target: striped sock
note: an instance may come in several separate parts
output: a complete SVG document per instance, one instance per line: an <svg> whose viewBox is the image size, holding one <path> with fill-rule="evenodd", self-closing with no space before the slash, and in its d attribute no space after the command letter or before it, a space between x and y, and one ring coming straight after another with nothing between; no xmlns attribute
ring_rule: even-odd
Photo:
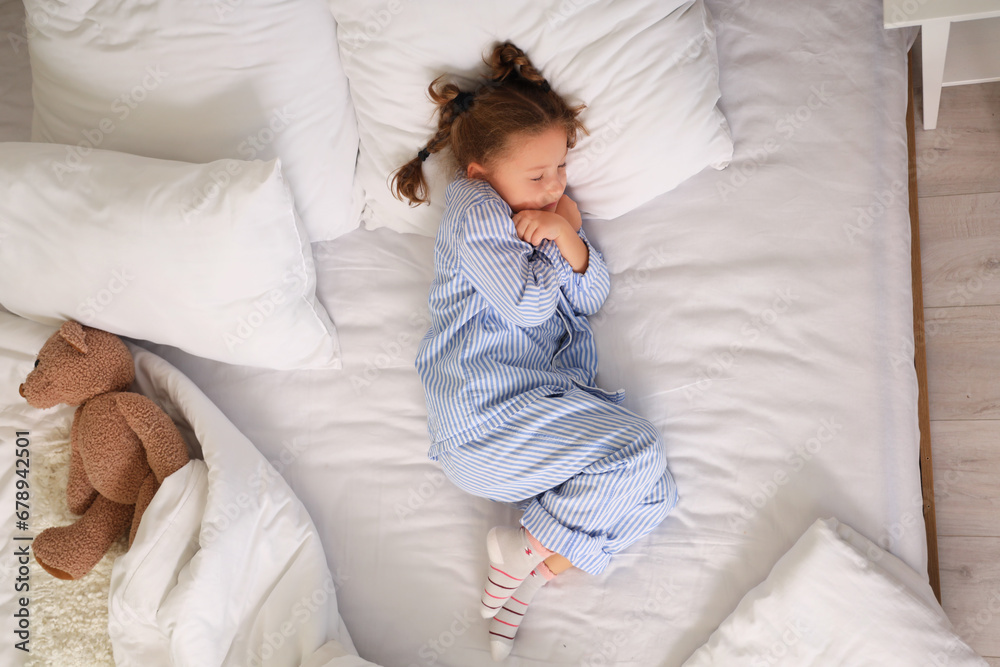
<svg viewBox="0 0 1000 667"><path fill-rule="evenodd" d="M495 615L490 624L490 648L493 659L497 661L505 659L511 652L515 635L532 599L539 589L556 576L550 571L543 561L525 579L511 597Z"/></svg>
<svg viewBox="0 0 1000 667"><path fill-rule="evenodd" d="M521 583L540 562L553 553L541 545L522 527L515 528L498 526L490 530L487 536L487 549L489 560L489 571L481 598L482 602L481 613L484 618L489 618L495 615Z"/></svg>

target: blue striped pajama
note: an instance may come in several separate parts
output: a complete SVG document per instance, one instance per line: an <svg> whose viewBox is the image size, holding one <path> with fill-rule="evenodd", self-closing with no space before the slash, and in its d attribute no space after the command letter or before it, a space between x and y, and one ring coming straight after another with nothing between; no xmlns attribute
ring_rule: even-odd
<svg viewBox="0 0 1000 667"><path fill-rule="evenodd" d="M577 567L593 574L603 571L612 555L650 532L676 503L676 491L657 431L649 422L621 407L623 392L607 392L595 386L597 367L596 345L586 316L599 310L611 286L604 260L580 230L579 235L590 251L587 272L576 274L551 240L535 248L517 237L510 208L486 181L458 177L446 191L445 212L435 245L435 276L429 295L431 325L418 350L416 366L424 385L432 444L428 454L457 486L473 494L517 505L525 510L521 523L546 547L565 556Z"/></svg>
<svg viewBox="0 0 1000 667"><path fill-rule="evenodd" d="M443 452L438 459L446 475L462 490L497 501L514 503L525 510L521 523L542 545L566 557L576 567L593 574L603 572L612 556L655 529L676 503L677 492L655 427L644 419L615 404L602 401L581 390L573 389L563 395L539 398L480 440Z"/></svg>

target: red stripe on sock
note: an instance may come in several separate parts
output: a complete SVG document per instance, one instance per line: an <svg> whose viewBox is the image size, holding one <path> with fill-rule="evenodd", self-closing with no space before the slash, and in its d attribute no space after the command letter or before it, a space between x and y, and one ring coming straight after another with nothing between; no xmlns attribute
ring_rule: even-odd
<svg viewBox="0 0 1000 667"><path fill-rule="evenodd" d="M482 601L481 602L482 604L489 609L498 609L502 606L500 605L494 606L486 605L486 603Z"/></svg>
<svg viewBox="0 0 1000 667"><path fill-rule="evenodd" d="M516 628L520 625L518 624L508 623L497 618L494 618L493 620L515 628Z"/></svg>
<svg viewBox="0 0 1000 667"><path fill-rule="evenodd" d="M506 639L513 641L514 637L512 636L509 637L493 631L490 631L489 634Z"/></svg>
<svg viewBox="0 0 1000 667"><path fill-rule="evenodd" d="M509 598L509 596L496 596L491 594L487 591L484 588L484 593L489 596L493 598L501 600L505 600Z"/></svg>
<svg viewBox="0 0 1000 667"><path fill-rule="evenodd" d="M498 588L502 588L508 590L516 590L517 587L509 587L500 585L493 581L492 579L488 577L488 581Z"/></svg>
<svg viewBox="0 0 1000 667"><path fill-rule="evenodd" d="M515 581L521 581L524 579L522 578L517 578L512 576L496 567L492 565L490 565L491 569L495 570Z"/></svg>
<svg viewBox="0 0 1000 667"><path fill-rule="evenodd" d="M528 604L523 602L512 596L509 598L525 606L528 606Z"/></svg>

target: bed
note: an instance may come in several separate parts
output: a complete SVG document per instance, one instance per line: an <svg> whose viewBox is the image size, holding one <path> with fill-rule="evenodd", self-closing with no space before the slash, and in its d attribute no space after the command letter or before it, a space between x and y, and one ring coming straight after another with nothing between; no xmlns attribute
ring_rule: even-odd
<svg viewBox="0 0 1000 667"><path fill-rule="evenodd" d="M880 2L839 4L709 0L718 54L719 105L735 145L728 167L702 170L612 219L585 216L586 233L606 258L613 286L603 310L591 319L599 348L601 386L626 389L626 405L660 428L681 502L659 528L621 555L597 578L571 570L540 592L517 637L510 665L907 664L898 634L898 652L865 654L865 645L822 663L829 636L793 632L781 610L805 608L790 596L760 628L752 625L755 595L772 598L798 563L827 563L802 555L820 543L841 551L842 564L877 578L913 612L887 624L923 619L935 644L916 648L929 660L945 656L955 664L982 664L955 634L930 593L928 538L925 527L911 273L907 124L907 53L916 33L883 30ZM363 178L336 193L343 203L332 221L329 203L317 194L299 228L308 230L314 279L288 282L312 290L336 327L336 362L319 369L264 368L251 357L229 358L208 343L194 353L123 326L135 352L163 376L191 383L271 465L310 516L336 591L311 646L335 639L344 652L317 653L307 665L347 664L351 653L382 666L493 664L477 604L485 562L484 535L491 526L516 522L516 510L460 492L428 458L425 400L412 361L428 323L426 297L433 273L433 237L392 229L393 210L364 204ZM0 138L9 142L41 141L32 128L31 86L70 85L50 71L29 73L27 39L42 21L19 33L20 4L4 2L4 28L26 39L9 39L0 66ZM16 395L17 376L30 370L30 346L44 339L44 327L18 337L4 335L4 441L25 424L41 434L70 412L31 416ZM376 58L365 39L412 26L395 18L407 5L390 3L370 13L367 33L338 32L344 65ZM860 612L845 577L821 567L805 578L846 604L805 625L814 630ZM7 561L0 604L16 608L16 563ZM101 137L103 150L128 141L132 126L123 123ZM219 26L251 4L220 2L213 6ZM3 458L5 490L13 494L13 458ZM26 658L7 642L0 649L7 665ZM361 161L357 170L381 179L378 160ZM4 545L16 544L13 519L2 524ZM204 188L197 212L222 201ZM135 127L170 123L149 111ZM6 314L0 328L21 331L26 325ZM248 155L204 155L190 163ZM552 3L551 12L587 3ZM271 102L262 103L265 118L274 121ZM488 25L495 8L480 7Z"/></svg>

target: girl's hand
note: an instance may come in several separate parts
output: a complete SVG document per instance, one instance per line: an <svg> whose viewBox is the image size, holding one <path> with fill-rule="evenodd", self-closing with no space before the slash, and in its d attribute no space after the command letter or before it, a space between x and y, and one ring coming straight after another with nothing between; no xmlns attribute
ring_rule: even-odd
<svg viewBox="0 0 1000 667"><path fill-rule="evenodd" d="M582 226L582 218L576 203L564 193L557 204L554 212L562 217L568 222L575 232L579 232Z"/></svg>
<svg viewBox="0 0 1000 667"><path fill-rule="evenodd" d="M534 246L540 245L543 240L547 239L555 241L561 236L567 233L570 228L570 224L566 219L554 212L527 209L514 214L513 219L515 224L518 237L524 241Z"/></svg>
<svg viewBox="0 0 1000 667"><path fill-rule="evenodd" d="M576 273L585 273L589 263L589 251L587 246L573 229L572 224L560 215L554 212L527 209L516 213L513 217L518 237L533 246L538 246L546 239L552 240L563 257Z"/></svg>

